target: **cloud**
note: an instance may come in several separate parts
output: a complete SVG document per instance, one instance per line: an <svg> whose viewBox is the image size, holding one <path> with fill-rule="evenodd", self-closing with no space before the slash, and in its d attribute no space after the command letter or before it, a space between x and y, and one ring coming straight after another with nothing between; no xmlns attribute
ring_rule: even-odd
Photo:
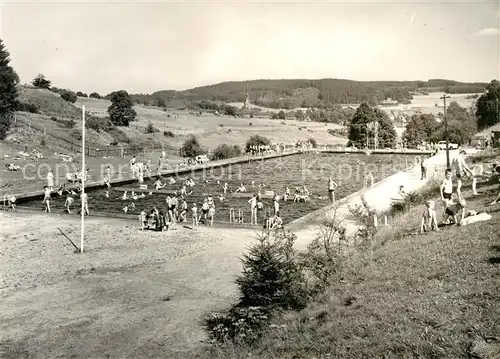
<svg viewBox="0 0 500 359"><path fill-rule="evenodd" d="M500 33L499 29L495 28L485 28L483 29L478 31L472 34L474 36L499 36L500 34Z"/></svg>

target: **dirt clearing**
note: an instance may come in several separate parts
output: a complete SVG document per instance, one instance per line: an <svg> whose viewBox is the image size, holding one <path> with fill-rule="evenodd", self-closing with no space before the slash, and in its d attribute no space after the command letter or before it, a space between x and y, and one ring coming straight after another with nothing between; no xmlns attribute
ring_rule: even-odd
<svg viewBox="0 0 500 359"><path fill-rule="evenodd" d="M216 229L204 228L194 231L184 228L162 233L138 230L135 222L117 220L89 218L86 227L85 254L74 253L74 247L57 231L58 226L79 246L79 224L76 218L28 213L0 213L2 270L0 296L2 301L0 351L1 358L81 358L144 358L149 357L188 358L199 346L205 336L199 323L204 314L225 307L238 295L232 279L241 272L240 255L254 239L253 232L246 230L221 231Z"/></svg>

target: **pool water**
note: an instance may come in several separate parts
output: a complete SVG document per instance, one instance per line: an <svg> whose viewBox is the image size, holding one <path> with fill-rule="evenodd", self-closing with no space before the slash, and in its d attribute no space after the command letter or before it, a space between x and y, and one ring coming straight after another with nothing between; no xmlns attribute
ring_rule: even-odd
<svg viewBox="0 0 500 359"><path fill-rule="evenodd" d="M222 186L226 181L233 192L243 182L248 192L256 192L259 184L263 184L261 193L267 190L277 191L281 198L287 185L291 191L291 198L287 201L280 200L280 213L285 224L329 204L328 193L328 180L330 176L339 186L335 192L336 199L340 199L364 187L366 173L371 172L376 182L402 170L413 161L413 157L402 155L327 154L314 154L308 153L266 160L256 160L251 162L192 172L175 176L176 184L171 185L167 184L163 190L179 190L186 179L193 178L196 184L193 193L186 197L189 209L196 202L199 210L207 193L214 198L216 209L215 222L229 222L229 210L234 207L237 217L238 209L242 209L245 224L250 222L249 198L228 197L220 203L218 196L222 191ZM123 207L131 202L130 195L128 200L121 200L122 191L110 190L110 198L105 198L105 189L88 190L90 211L124 214ZM150 211L153 206L165 211L167 194L155 193L149 196L145 190L146 197L134 201L136 206L135 211L129 211L128 215L138 215L142 209ZM306 202L293 203L293 196L296 187L304 186L310 191L310 199ZM53 193L51 208L53 212L63 211L65 198ZM260 213L260 224L267 211L273 212L272 199L263 197L264 210ZM44 208L40 200L36 200L24 204L30 207ZM79 198L75 197L75 203L73 208L76 212L79 207ZM142 192L138 188L138 183L121 187L137 187L136 195ZM145 180L149 188L154 188L153 184L155 180ZM168 182L168 178L162 178L162 182ZM188 219L192 217L189 210Z"/></svg>

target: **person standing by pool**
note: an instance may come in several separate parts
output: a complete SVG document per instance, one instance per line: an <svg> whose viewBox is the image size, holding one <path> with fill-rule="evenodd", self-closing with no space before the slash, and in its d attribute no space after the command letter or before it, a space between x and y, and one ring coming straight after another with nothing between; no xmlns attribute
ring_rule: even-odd
<svg viewBox="0 0 500 359"><path fill-rule="evenodd" d="M54 177L53 173L51 169L49 169L49 171L47 175L47 186L50 192L54 191L53 190L54 184Z"/></svg>
<svg viewBox="0 0 500 359"><path fill-rule="evenodd" d="M69 214L71 214L71 208L70 208L73 203L74 203L74 199L70 196L68 195L66 199L65 204L66 212Z"/></svg>
<svg viewBox="0 0 500 359"><path fill-rule="evenodd" d="M210 206L208 213L208 217L210 225L211 226L213 226L213 224L215 213L215 205L212 203Z"/></svg>
<svg viewBox="0 0 500 359"><path fill-rule="evenodd" d="M86 193L82 193L80 196L82 204L83 204L83 208L84 212L85 215L89 215L88 202L88 194Z"/></svg>
<svg viewBox="0 0 500 359"><path fill-rule="evenodd" d="M51 192L48 186L44 186L44 198L42 203L46 204L45 205L45 207L44 211L50 213L51 211L50 206L50 202Z"/></svg>
<svg viewBox="0 0 500 359"><path fill-rule="evenodd" d="M192 219L193 229L198 227L198 215L197 217L198 209L196 203L193 203L193 205L191 209L192 213Z"/></svg>
<svg viewBox="0 0 500 359"><path fill-rule="evenodd" d="M279 212L279 195L276 193L273 198L273 200L274 214L275 214Z"/></svg>
<svg viewBox="0 0 500 359"><path fill-rule="evenodd" d="M285 188L285 192L283 197L284 201L287 201L288 197L289 199L290 193L290 189L287 185Z"/></svg>
<svg viewBox="0 0 500 359"><path fill-rule="evenodd" d="M329 177L328 186L329 197L332 204L335 202L335 191L338 186L333 180L331 177Z"/></svg>
<svg viewBox="0 0 500 359"><path fill-rule="evenodd" d="M253 224L257 225L257 194L254 194L253 196L248 202L250 205L251 217L250 222L251 226Z"/></svg>

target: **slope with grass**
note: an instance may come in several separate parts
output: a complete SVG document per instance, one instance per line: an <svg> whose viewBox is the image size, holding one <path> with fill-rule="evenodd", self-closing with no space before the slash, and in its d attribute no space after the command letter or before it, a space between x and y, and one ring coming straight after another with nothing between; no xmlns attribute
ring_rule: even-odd
<svg viewBox="0 0 500 359"><path fill-rule="evenodd" d="M411 209L393 224L377 234L368 244L342 259L334 282L326 292L299 312L286 312L275 320L265 334L261 343L255 347L233 346L219 347L200 355L200 358L236 359L254 357L263 359L326 358L352 359L363 358L467 358L499 359L500 355L500 218L500 207L484 207L498 192L498 184L478 185L480 196L473 196L470 190L463 191L468 203L468 209L489 212L493 220L468 225L464 227L452 226L442 227L440 231L419 235L405 236L418 228L423 208L419 206Z"/></svg>
<svg viewBox="0 0 500 359"><path fill-rule="evenodd" d="M344 144L346 139L332 136L326 130L340 128L336 124L306 123L291 120L281 121L262 118L246 119L205 114L199 115L184 111L165 111L156 107L149 107L136 105L137 121L132 122L129 128L118 127L126 136L125 140L131 144L142 146L148 146L155 145L160 148L162 144L179 148L189 135L194 134L198 137L202 145L209 149L213 149L221 143L243 146L249 137L256 134L267 136L274 142L292 143L298 140L305 140L312 137L320 144ZM104 99L78 98L74 105L62 100L59 95L46 90L41 90L24 87L20 87L20 100L27 103L35 104L46 119L54 116L61 119L75 118L77 122L76 129L78 129L81 117L81 108L85 104L86 112L96 117L106 117L110 101ZM89 133L96 145L107 146L115 139L119 144L121 137L105 134L101 130L99 134L95 134ZM33 114L23 113L23 115L34 122L41 122L44 126L48 123L42 121L41 117ZM154 134L145 133L149 122L159 131ZM173 137L164 135L164 131L169 131L173 133ZM70 134L70 130L58 129L62 133Z"/></svg>

